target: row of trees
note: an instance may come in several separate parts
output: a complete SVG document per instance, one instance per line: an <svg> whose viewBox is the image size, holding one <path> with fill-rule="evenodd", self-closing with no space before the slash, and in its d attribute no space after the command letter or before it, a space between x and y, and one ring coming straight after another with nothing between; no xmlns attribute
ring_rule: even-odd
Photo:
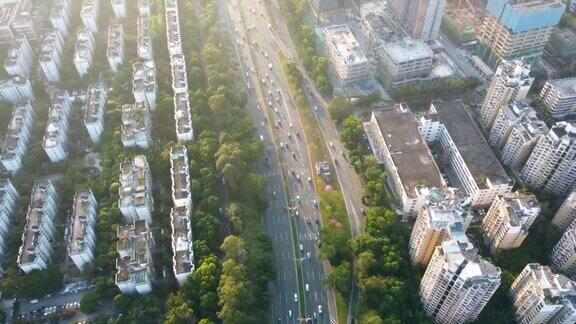
<svg viewBox="0 0 576 324"><path fill-rule="evenodd" d="M476 77L467 77L463 78L448 78L426 85L414 84L395 89L390 92L390 96L396 101L402 101L410 103L413 102L424 102L428 103L433 99L440 97L441 95L460 91L462 92L472 90L479 86L482 82Z"/></svg>

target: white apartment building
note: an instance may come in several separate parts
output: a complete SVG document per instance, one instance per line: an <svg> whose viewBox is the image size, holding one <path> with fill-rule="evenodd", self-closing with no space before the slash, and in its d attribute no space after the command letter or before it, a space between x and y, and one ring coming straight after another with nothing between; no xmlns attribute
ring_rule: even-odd
<svg viewBox="0 0 576 324"><path fill-rule="evenodd" d="M116 18L121 19L126 17L126 5L125 0L111 0L111 5Z"/></svg>
<svg viewBox="0 0 576 324"><path fill-rule="evenodd" d="M135 220L133 224L118 227L117 232L117 249L119 256L116 260L116 266L117 272L115 278L115 282L122 294L130 294L134 293L145 294L152 292L152 284L155 278L155 274L153 266L152 249L154 245L154 241L151 233L145 220Z"/></svg>
<svg viewBox="0 0 576 324"><path fill-rule="evenodd" d="M60 69L62 62L62 58L64 46L64 41L60 32L56 29L52 29L47 31L43 40L40 51L39 60L39 64L47 80L51 82L58 82L60 79Z"/></svg>
<svg viewBox="0 0 576 324"><path fill-rule="evenodd" d="M10 44L14 36L19 35L25 35L30 43L35 43L37 39L36 31L32 23L32 18L30 14L32 7L31 0L7 0L0 3L0 44L5 45Z"/></svg>
<svg viewBox="0 0 576 324"><path fill-rule="evenodd" d="M181 36L179 22L179 16L177 4L177 0L166 0L166 17L165 15L166 22L167 42L169 54L170 56L178 54L182 54L182 49Z"/></svg>
<svg viewBox="0 0 576 324"><path fill-rule="evenodd" d="M431 48L427 44L420 40L416 40L409 38L402 38L404 39L388 42L381 48L381 59L382 63L380 66L383 73L384 80L389 84L393 86L400 86L411 83L418 80L429 76L432 70L434 54Z"/></svg>
<svg viewBox="0 0 576 324"><path fill-rule="evenodd" d="M95 230L97 217L97 202L91 190L79 191L75 193L70 224L68 232L69 237L67 251L69 256L80 271L84 270L85 266L93 262L94 258L94 253L96 246L96 234Z"/></svg>
<svg viewBox="0 0 576 324"><path fill-rule="evenodd" d="M9 102L14 104L23 101L34 101L34 96L31 83L29 79L18 76L8 79L0 80L0 100L3 101Z"/></svg>
<svg viewBox="0 0 576 324"><path fill-rule="evenodd" d="M488 302L499 286L501 273L500 269L481 257L471 243L460 243L455 240L448 240L437 246L425 272L420 285L420 299L428 316L438 323L460 323L471 322L475 320Z"/></svg>
<svg viewBox="0 0 576 324"><path fill-rule="evenodd" d="M530 119L526 121L522 121L511 126L511 129L507 139L501 151L501 160L502 164L512 167L515 170L520 170L524 165L529 156L539 140L542 137L549 132L547 125L542 121L538 119Z"/></svg>
<svg viewBox="0 0 576 324"><path fill-rule="evenodd" d="M69 116L72 104L66 91L59 91L54 92L51 102L51 105L49 109L48 119L46 127L46 131L43 140L43 147L51 162L55 163L64 160L68 157L68 140Z"/></svg>
<svg viewBox="0 0 576 324"><path fill-rule="evenodd" d="M172 88L175 93L188 93L188 84L187 79L186 64L184 55L180 54L175 54L170 57L171 68L172 82Z"/></svg>
<svg viewBox="0 0 576 324"><path fill-rule="evenodd" d="M551 223L559 229L561 230L565 230L574 223L574 221L576 218L576 191L573 191L564 201L563 203L556 213Z"/></svg>
<svg viewBox="0 0 576 324"><path fill-rule="evenodd" d="M535 110L528 104L522 101L510 101L508 104L502 105L497 114L489 133L488 140L489 144L496 148L500 148L506 143L514 125L522 123L529 123L539 121Z"/></svg>
<svg viewBox="0 0 576 324"><path fill-rule="evenodd" d="M37 45L40 39L40 34L37 25L34 20L38 18L33 16L32 11L32 6L29 11L22 11L14 17L10 26L13 32L14 36L22 35L25 36L32 46ZM21 0L18 2L22 2L31 4L31 1L27 0Z"/></svg>
<svg viewBox="0 0 576 324"><path fill-rule="evenodd" d="M195 267L194 263L193 244L191 221L190 215L192 207L188 205L184 205L171 208L172 247L173 251L173 268L174 274L179 285L183 285L187 281L190 274L194 272Z"/></svg>
<svg viewBox="0 0 576 324"><path fill-rule="evenodd" d="M119 178L120 184L118 205L126 223L131 223L138 220L145 220L148 224L152 224L152 215L154 211L154 203L152 195L152 179L151 174L147 160L144 155L136 155L132 161L124 162L120 164L120 173Z"/></svg>
<svg viewBox="0 0 576 324"><path fill-rule="evenodd" d="M82 2L80 16L84 26L87 29L92 33L98 33L98 25L97 25L99 10L99 4L100 0L83 0Z"/></svg>
<svg viewBox="0 0 576 324"><path fill-rule="evenodd" d="M124 40L124 33L123 28L121 24L111 24L108 31L107 42L107 47L106 54L111 70L115 73L117 72L119 67L124 63L125 54L124 53L125 49Z"/></svg>
<svg viewBox="0 0 576 324"><path fill-rule="evenodd" d="M33 128L34 112L30 102L25 102L14 105L11 118L7 131L2 151L0 156L0 160L5 169L9 172L14 173L18 172L22 166L22 158L26 153Z"/></svg>
<svg viewBox="0 0 576 324"><path fill-rule="evenodd" d="M576 124L569 122L557 122L550 131L540 138L526 162L520 175L526 184L536 188L543 188L548 191L560 196L569 194L576 182Z"/></svg>
<svg viewBox="0 0 576 324"><path fill-rule="evenodd" d="M12 183L8 178L0 178L0 258L2 255L2 249L5 245L8 233L11 227L13 215L14 215L16 204L19 199L19 195Z"/></svg>
<svg viewBox="0 0 576 324"><path fill-rule="evenodd" d="M373 110L370 121L363 125L375 157L379 164L384 164L388 173L387 180L399 205L397 209L403 215L411 215L420 211L425 204L425 195L421 194L422 189L428 189L437 188L442 190L446 187L444 182L423 137L419 132L417 122L409 109L401 104L395 104L394 106L383 109Z"/></svg>
<svg viewBox="0 0 576 324"><path fill-rule="evenodd" d="M543 266L536 263L530 263L525 267L512 284L510 291L515 311L516 319L519 324L531 324L550 323L567 324L576 322L576 283L565 276L561 274L556 274L547 266Z"/></svg>
<svg viewBox="0 0 576 324"><path fill-rule="evenodd" d="M176 126L176 130L177 140L180 142L188 142L194 140L194 135L192 121L192 117L188 95L188 93L178 93L173 96L174 106L174 115Z"/></svg>
<svg viewBox="0 0 576 324"><path fill-rule="evenodd" d="M369 63L367 58L361 50L355 37L346 25L336 25L324 28L324 39L327 49L329 59L343 87L345 87L364 82L367 80L369 72Z"/></svg>
<svg viewBox="0 0 576 324"><path fill-rule="evenodd" d="M135 148L148 149L152 143L151 130L152 126L150 113L144 102L138 102L134 104L126 104L122 105L122 119L121 140L124 147L129 148Z"/></svg>
<svg viewBox="0 0 576 324"><path fill-rule="evenodd" d="M53 4L49 18L53 28L57 29L63 37L67 37L69 33L69 0L55 0Z"/></svg>
<svg viewBox="0 0 576 324"><path fill-rule="evenodd" d="M133 94L136 102L144 102L151 111L155 111L156 105L157 86L156 77L156 69L153 61L148 61L144 62L138 61L133 64Z"/></svg>
<svg viewBox="0 0 576 324"><path fill-rule="evenodd" d="M140 15L137 20L137 52L139 57L146 61L150 61L153 60L153 50L151 37L150 30L150 23L148 15Z"/></svg>
<svg viewBox="0 0 576 324"><path fill-rule="evenodd" d="M576 115L576 77L571 78L548 80L544 86L540 93L540 98L553 118L560 119L572 115Z"/></svg>
<svg viewBox="0 0 576 324"><path fill-rule="evenodd" d="M513 183L502 167L462 102L458 101L433 102L428 112L419 119L419 129L426 142L437 145L440 152L441 161L452 169L460 183L471 199L471 208L476 209L488 208L496 196L505 194L512 189Z"/></svg>
<svg viewBox="0 0 576 324"><path fill-rule="evenodd" d="M33 59L33 54L32 49L25 36L15 36L8 51L6 59L4 63L4 67L6 71L9 75L27 77L30 73L34 58Z"/></svg>
<svg viewBox="0 0 576 324"><path fill-rule="evenodd" d="M187 150L185 146L171 147L170 154L172 189L172 197L174 206L178 207L183 206L192 206L192 197L190 189L190 185L189 168Z"/></svg>
<svg viewBox="0 0 576 324"><path fill-rule="evenodd" d="M150 16L151 14L151 12L149 0L138 0L138 9L139 15L144 16Z"/></svg>
<svg viewBox="0 0 576 324"><path fill-rule="evenodd" d="M485 97L480 109L479 118L481 126L486 130L490 130L500 108L511 100L521 100L525 99L532 84L534 78L530 77L530 65L524 60L502 60L495 73L489 86Z"/></svg>
<svg viewBox="0 0 576 324"><path fill-rule="evenodd" d="M56 231L58 195L53 184L49 181L37 181L33 186L30 202L26 216L26 223L22 237L22 243L20 247L17 262L20 268L26 273L35 270L40 270L45 269L50 262L53 251L53 236Z"/></svg>
<svg viewBox="0 0 576 324"><path fill-rule="evenodd" d="M448 239L453 239L459 242L469 242L465 233L468 225L464 217L470 218L468 213L459 204L456 200L445 200L436 204L431 204L421 209L412 230L409 245L409 251L411 262L415 264L427 265L432 257L436 247Z"/></svg>
<svg viewBox="0 0 576 324"><path fill-rule="evenodd" d="M104 121L106 105L106 92L101 83L92 83L87 90L87 98L84 107L84 124L93 143L98 143L101 135L104 129Z"/></svg>
<svg viewBox="0 0 576 324"><path fill-rule="evenodd" d="M529 229L540 212L541 208L539 203L534 195L525 195L519 192L511 192L503 196L497 196L488 211L482 220L482 226L484 233L484 237L487 244L493 252L500 250L514 249L520 246L529 233Z"/></svg>
<svg viewBox="0 0 576 324"><path fill-rule="evenodd" d="M550 261L553 269L566 275L576 281L576 227L570 226L564 233L552 250L550 257Z"/></svg>
<svg viewBox="0 0 576 324"><path fill-rule="evenodd" d="M93 56L94 47L95 43L93 35L88 29L80 29L77 34L77 40L75 45L74 54L73 60L78 73L80 77L84 77L88 72L89 68L91 67Z"/></svg>

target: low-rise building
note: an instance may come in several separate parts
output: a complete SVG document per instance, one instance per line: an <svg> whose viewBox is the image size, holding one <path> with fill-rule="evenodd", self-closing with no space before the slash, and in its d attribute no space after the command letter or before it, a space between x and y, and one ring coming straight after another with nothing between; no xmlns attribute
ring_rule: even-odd
<svg viewBox="0 0 576 324"><path fill-rule="evenodd" d="M19 199L19 195L17 191L11 182L8 178L0 178L0 258L1 260L4 256L5 249L9 235L9 231L13 222L13 217L15 210L17 202ZM0 277L2 273L0 270Z"/></svg>
<svg viewBox="0 0 576 324"><path fill-rule="evenodd" d="M428 77L432 70L434 55L429 45L422 41L409 38L388 42L381 48L381 61L379 65L380 71L382 72L384 81L391 86L401 86Z"/></svg>
<svg viewBox="0 0 576 324"><path fill-rule="evenodd" d="M182 54L182 49L181 36L179 22L179 16L178 12L177 3L175 0L166 0L166 22L167 42L169 54L170 56L178 54Z"/></svg>
<svg viewBox="0 0 576 324"><path fill-rule="evenodd" d="M137 20L137 50L138 56L144 60L149 61L153 60L153 52L151 36L150 31L150 20L148 15L140 15Z"/></svg>
<svg viewBox="0 0 576 324"><path fill-rule="evenodd" d="M152 223L152 216L154 209L154 203L152 193L152 177L146 157L143 155L136 155L133 160L121 163L120 168L119 181L120 181L118 205L126 223L131 223L138 220L145 220L148 224Z"/></svg>
<svg viewBox="0 0 576 324"><path fill-rule="evenodd" d="M19 249L17 263L22 270L27 273L33 270L40 270L45 269L50 262L54 248L53 243L53 236L56 231L58 195L53 185L49 180L38 181L34 184L26 217L26 223L22 237L22 243Z"/></svg>
<svg viewBox="0 0 576 324"><path fill-rule="evenodd" d="M107 46L106 55L111 69L115 74L117 71L119 66L123 65L125 56L124 51L124 35L123 28L121 24L111 24L108 31L107 42Z"/></svg>
<svg viewBox="0 0 576 324"><path fill-rule="evenodd" d="M561 272L576 281L576 226L570 226L563 234L552 250L550 257L550 261L552 266L555 271Z"/></svg>
<svg viewBox="0 0 576 324"><path fill-rule="evenodd" d="M70 226L68 232L69 237L67 249L68 254L79 270L83 271L86 266L94 261L94 253L96 246L96 236L95 229L97 217L97 202L91 190L85 191L78 191L75 193L71 217Z"/></svg>
<svg viewBox="0 0 576 324"><path fill-rule="evenodd" d="M57 29L63 37L67 37L69 33L69 0L55 0L52 7L49 18L53 28Z"/></svg>
<svg viewBox="0 0 576 324"><path fill-rule="evenodd" d="M369 63L367 58L360 48L358 43L355 37L346 25L336 25L324 28L324 38L329 59L343 87L345 87L364 82L367 80L369 73Z"/></svg>
<svg viewBox="0 0 576 324"><path fill-rule="evenodd" d="M546 82L540 93L540 98L546 107L551 116L556 119L561 119L570 116L576 116L576 77L572 78L549 80Z"/></svg>
<svg viewBox="0 0 576 324"><path fill-rule="evenodd" d="M502 106L497 114L492 127L490 130L488 140L491 145L498 148L502 147L507 141L514 125L523 123L530 124L540 121L534 109L524 101L512 101Z"/></svg>
<svg viewBox="0 0 576 324"><path fill-rule="evenodd" d="M58 90L54 93L51 101L51 105L49 109L46 131L43 140L43 147L51 162L58 162L68 158L68 140L69 116L72 104L69 99L67 92Z"/></svg>
<svg viewBox="0 0 576 324"><path fill-rule="evenodd" d="M95 42L92 33L87 29L80 29L77 34L77 40L75 45L73 61L80 77L84 77L88 72L89 68L91 67Z"/></svg>
<svg viewBox="0 0 576 324"><path fill-rule="evenodd" d="M528 118L528 119L512 125L506 141L501 151L501 161L503 165L509 166L514 170L521 170L532 151L541 137L550 132L544 121L537 119Z"/></svg>
<svg viewBox="0 0 576 324"><path fill-rule="evenodd" d="M543 266L536 263L529 263L516 278L511 287L510 292L512 299L517 322L521 324L552 323L572 323L576 322L576 283L565 276L561 274L556 274L547 266Z"/></svg>
<svg viewBox="0 0 576 324"><path fill-rule="evenodd" d="M185 205L183 206L173 207L171 210L172 246L173 252L173 269L177 282L181 285L187 281L190 274L194 272L195 267L194 262L192 229L190 216L191 212L191 206Z"/></svg>
<svg viewBox="0 0 576 324"><path fill-rule="evenodd" d="M116 18L120 19L126 17L126 5L125 0L111 0L111 5Z"/></svg>
<svg viewBox="0 0 576 324"><path fill-rule="evenodd" d="M9 102L14 104L19 102L26 101L34 101L34 96L31 83L29 79L25 77L16 76L8 79L0 80L0 100L3 101Z"/></svg>
<svg viewBox="0 0 576 324"><path fill-rule="evenodd" d="M174 115L176 126L176 132L177 138L179 142L186 142L194 140L194 135L192 121L192 116L190 108L190 104L189 99L187 91L186 93L178 93L174 95Z"/></svg>
<svg viewBox="0 0 576 324"><path fill-rule="evenodd" d="M565 200L561 206L556 213L551 223L559 229L561 230L565 230L574 223L574 221L576 218L576 191L573 191Z"/></svg>
<svg viewBox="0 0 576 324"><path fill-rule="evenodd" d="M419 128L424 139L432 145L436 145L440 152L439 156L444 163L452 169L458 180L471 198L471 208L476 209L488 208L496 196L505 194L512 190L513 183L502 167L462 102L462 100L443 102L433 102L428 112L419 118Z"/></svg>
<svg viewBox="0 0 576 324"><path fill-rule="evenodd" d="M83 0L82 2L80 16L84 26L92 33L98 33L98 26L97 24L98 20L99 8L99 4L100 0Z"/></svg>
<svg viewBox="0 0 576 324"><path fill-rule="evenodd" d="M58 82L60 79L60 69L62 62L62 58L64 47L64 41L61 34L57 29L51 29L46 32L41 46L39 58L39 64L47 80L51 82Z"/></svg>
<svg viewBox="0 0 576 324"><path fill-rule="evenodd" d="M192 206L192 197L190 189L190 180L188 158L186 146L178 146L176 147L172 147L170 151L171 174L172 186L172 197L174 206L178 207L183 206Z"/></svg>
<svg viewBox="0 0 576 324"><path fill-rule="evenodd" d="M33 128L34 110L29 102L24 102L15 105L12 112L12 116L10 121L0 157L3 166L8 172L15 173L21 169L22 165L22 159L26 153Z"/></svg>
<svg viewBox="0 0 576 324"><path fill-rule="evenodd" d="M149 0L138 0L138 5L137 3L139 15L144 16L150 16L151 14L151 12Z"/></svg>
<svg viewBox="0 0 576 324"><path fill-rule="evenodd" d="M152 143L151 132L151 118L149 110L143 102L138 102L134 104L128 104L122 105L122 123L121 138L123 146L127 148L135 148L148 149Z"/></svg>
<svg viewBox="0 0 576 324"><path fill-rule="evenodd" d="M378 163L385 165L388 174L387 180L394 195L399 204L399 212L404 215L414 214L421 210L425 203L425 195L421 194L422 189L429 189L434 188L445 189L445 184L424 139L418 130L418 123L408 107L402 104L396 104L392 107L372 111L371 120L363 125L370 145Z"/></svg>
<svg viewBox="0 0 576 324"><path fill-rule="evenodd" d="M153 61L148 61L144 62L138 61L133 64L133 94L136 102L144 102L151 111L154 111L156 107L157 84L156 79L156 69Z"/></svg>
<svg viewBox="0 0 576 324"><path fill-rule="evenodd" d="M529 229L539 214L541 209L539 202L534 195L526 195L519 192L509 193L503 196L497 196L486 214L482 220L482 226L484 233L484 237L487 244L493 252L500 250L514 249L520 246L529 233Z"/></svg>
<svg viewBox="0 0 576 324"><path fill-rule="evenodd" d="M152 255L152 249L154 245L154 241L146 220L135 220L133 224L121 226L117 228L117 249L119 256L116 260L116 266L117 272L115 278L116 283L122 294L130 294L134 293L145 294L152 292L152 284L155 278Z"/></svg>
<svg viewBox="0 0 576 324"><path fill-rule="evenodd" d="M175 93L188 93L188 84L187 79L186 64L184 55L180 54L175 54L170 57L171 68L172 80L172 88Z"/></svg>
<svg viewBox="0 0 576 324"><path fill-rule="evenodd" d="M87 98L84 107L84 124L93 143L99 142L100 137L104 129L104 120L106 105L106 92L101 83L92 83L87 90Z"/></svg>
<svg viewBox="0 0 576 324"><path fill-rule="evenodd" d="M16 36L13 40L9 49L7 53L6 59L4 63L4 67L6 71L9 75L15 75L23 77L29 76L33 62L33 54L32 49L25 36Z"/></svg>

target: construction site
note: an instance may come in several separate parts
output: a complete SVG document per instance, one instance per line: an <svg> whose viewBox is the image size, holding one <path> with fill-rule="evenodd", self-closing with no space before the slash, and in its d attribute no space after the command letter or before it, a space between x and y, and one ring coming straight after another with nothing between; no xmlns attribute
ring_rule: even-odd
<svg viewBox="0 0 576 324"><path fill-rule="evenodd" d="M480 28L485 12L487 0L448 0L446 4L445 14L442 21L442 31L454 41L461 44L469 43L470 44L474 44L476 39L476 30Z"/></svg>

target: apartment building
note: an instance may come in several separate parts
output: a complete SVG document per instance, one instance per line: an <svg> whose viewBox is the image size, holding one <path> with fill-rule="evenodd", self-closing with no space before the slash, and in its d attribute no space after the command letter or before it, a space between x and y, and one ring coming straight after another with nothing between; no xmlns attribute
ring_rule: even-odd
<svg viewBox="0 0 576 324"><path fill-rule="evenodd" d="M133 64L133 94L136 102L144 102L151 111L155 111L156 105L157 86L156 77L156 69L153 61L148 61L144 62L138 61Z"/></svg>
<svg viewBox="0 0 576 324"><path fill-rule="evenodd" d="M512 284L510 291L514 307L517 322L521 324L556 323L563 323L567 324L576 322L576 283L565 276L561 274L553 273L550 267L541 265L537 263L530 263L525 267Z"/></svg>
<svg viewBox="0 0 576 324"><path fill-rule="evenodd" d="M117 228L117 250L119 255L116 260L116 266L117 272L115 278L115 282L122 294L130 294L134 293L145 294L152 292L152 284L155 278L152 255L152 249L154 245L154 241L146 220L135 220L133 224L121 226Z"/></svg>
<svg viewBox="0 0 576 324"><path fill-rule="evenodd" d="M487 13L478 34L479 45L478 52L490 66L494 66L501 60L524 58L532 61L540 57L545 46L548 42L550 36L565 10L565 5L559 0L528 0L524 1L508 0L489 0L487 6Z"/></svg>
<svg viewBox="0 0 576 324"><path fill-rule="evenodd" d="M153 53L152 42L150 32L150 23L148 15L142 15L137 18L137 52L139 57L145 61L149 61L153 60Z"/></svg>
<svg viewBox="0 0 576 324"><path fill-rule="evenodd" d="M172 82L172 88L175 93L188 93L188 84L187 79L186 64L184 55L180 54L175 54L170 57L171 68Z"/></svg>
<svg viewBox="0 0 576 324"><path fill-rule="evenodd" d="M405 31L413 37L421 40L427 42L434 40L438 35L446 4L446 0L392 0L387 4L390 11L390 18L395 22L397 27Z"/></svg>
<svg viewBox="0 0 576 324"><path fill-rule="evenodd" d="M43 140L43 147L51 162L55 163L67 159L68 155L68 140L69 116L72 105L66 91L59 91L54 92L51 102L51 105L49 109L46 131Z"/></svg>
<svg viewBox="0 0 576 324"><path fill-rule="evenodd" d="M171 147L170 154L172 189L172 197L174 206L178 207L181 206L192 206L192 197L190 189L190 185L189 168L187 150L185 146Z"/></svg>
<svg viewBox="0 0 576 324"><path fill-rule="evenodd" d="M154 203L152 195L152 179L151 174L147 160L144 155L136 155L132 161L124 162L120 164L120 173L119 178L120 184L118 205L126 223L131 223L138 220L145 220L148 224L152 223L152 214L154 211Z"/></svg>
<svg viewBox="0 0 576 324"><path fill-rule="evenodd" d="M437 247L434 252L422 279L420 287L420 300L424 307L425 313L438 323L462 323L475 321L480 313L488 302L499 286L501 281L501 270L480 256L470 242L462 243L455 240L447 240Z"/></svg>
<svg viewBox="0 0 576 324"><path fill-rule="evenodd" d="M461 206L457 200L444 200L439 203L428 205L421 209L412 230L409 245L409 251L411 262L414 264L427 265L432 257L436 247L446 240L453 239L459 242L468 242L468 238L465 234L470 216L466 210Z"/></svg>
<svg viewBox="0 0 576 324"><path fill-rule="evenodd" d="M4 63L4 67L6 71L9 75L27 77L30 73L34 58L33 59L33 54L32 49L25 36L17 36L14 37L10 47L8 50L6 59Z"/></svg>
<svg viewBox="0 0 576 324"><path fill-rule="evenodd" d="M434 55L430 47L424 41L408 38L402 38L404 39L387 42L382 48L381 53L382 63L380 67L385 81L392 86L401 86L409 84L429 76L432 69Z"/></svg>
<svg viewBox="0 0 576 324"><path fill-rule="evenodd" d="M550 257L550 261L553 269L564 274L574 280L576 280L576 227L570 226L563 234L552 250Z"/></svg>
<svg viewBox="0 0 576 324"><path fill-rule="evenodd" d="M501 151L501 160L502 164L512 167L513 170L521 170L529 156L539 140L545 134L549 132L547 125L542 121L538 119L527 118L511 126L507 139Z"/></svg>
<svg viewBox="0 0 576 324"><path fill-rule="evenodd" d="M514 125L522 123L530 123L540 121L534 109L528 103L521 101L510 101L509 103L502 105L498 111L489 133L488 140L489 144L496 148L500 148L506 143Z"/></svg>
<svg viewBox="0 0 576 324"><path fill-rule="evenodd" d="M388 174L387 181L399 205L397 209L403 215L411 215L420 211L426 202L426 195L422 194L425 190L434 188L445 189L445 184L424 139L418 130L418 124L409 108L402 104L396 104L391 107L373 110L370 121L363 125L376 160L380 164L384 164Z"/></svg>
<svg viewBox="0 0 576 324"><path fill-rule="evenodd" d="M343 15L352 10L353 8L353 0L308 0L312 12L317 19L325 20L335 16Z"/></svg>
<svg viewBox="0 0 576 324"><path fill-rule="evenodd" d="M19 102L26 101L34 101L34 96L31 83L29 79L25 77L16 76L8 79L0 80L0 100L8 102L15 104Z"/></svg>
<svg viewBox="0 0 576 324"><path fill-rule="evenodd" d="M505 172L461 100L444 102L432 102L429 111L419 118L419 129L426 142L436 147L439 152L440 159L444 165L450 167L460 183L471 199L471 208L476 209L488 208L496 196L505 194L512 189L513 181Z"/></svg>
<svg viewBox="0 0 576 324"><path fill-rule="evenodd" d="M124 33L123 28L121 24L111 24L108 31L107 42L107 47L106 54L111 70L115 73L117 72L119 67L124 63L125 55Z"/></svg>
<svg viewBox="0 0 576 324"><path fill-rule="evenodd" d="M80 271L84 270L86 266L92 263L94 259L94 252L96 248L96 234L95 230L97 218L97 202L91 190L79 191L75 193L70 223L68 233L69 236L68 241L67 252L69 256Z"/></svg>
<svg viewBox="0 0 576 324"><path fill-rule="evenodd" d="M88 87L86 96L87 96L84 107L84 124L89 135L93 143L98 143L101 135L104 129L104 121L106 105L106 92L101 83L93 83Z"/></svg>
<svg viewBox="0 0 576 324"><path fill-rule="evenodd" d="M573 191L565 200L554 216L551 223L559 229L561 230L565 230L574 223L574 221L576 218L576 191Z"/></svg>
<svg viewBox="0 0 576 324"><path fill-rule="evenodd" d="M576 181L576 124L569 122L557 122L550 130L540 138L526 162L522 170L520 175L526 184L535 188L542 188L558 196L564 196L570 193Z"/></svg>
<svg viewBox="0 0 576 324"><path fill-rule="evenodd" d="M20 268L26 273L35 270L40 270L45 269L50 262L53 251L53 236L56 231L58 196L54 186L51 182L47 180L38 181L34 184L26 217L26 223L22 237L22 243L19 249L17 261Z"/></svg>
<svg viewBox="0 0 576 324"><path fill-rule="evenodd" d="M540 204L534 195L526 195L519 192L510 192L503 196L497 196L486 214L482 220L482 225L485 241L492 251L513 249L520 246L529 233L529 229L541 210Z"/></svg>
<svg viewBox="0 0 576 324"><path fill-rule="evenodd" d="M58 30L63 37L67 37L69 33L70 29L69 16L70 10L69 5L69 0L55 0L52 7L49 18L52 26L54 29Z"/></svg>
<svg viewBox="0 0 576 324"><path fill-rule="evenodd" d="M2 258L4 249L6 245L9 231L11 227L16 206L17 202L19 199L19 195L12 183L8 178L0 178L0 258Z"/></svg>
<svg viewBox="0 0 576 324"><path fill-rule="evenodd" d="M188 93L176 93L173 98L174 104L174 115L176 126L176 134L178 142L188 142L194 140L194 135L192 121L192 117L188 95Z"/></svg>
<svg viewBox="0 0 576 324"><path fill-rule="evenodd" d="M173 207L171 210L172 245L173 253L173 268L174 274L179 285L183 285L188 280L188 276L193 273L195 268L194 261L192 232L190 215L191 213L191 206L187 205Z"/></svg>
<svg viewBox="0 0 576 324"><path fill-rule="evenodd" d="M0 5L0 45L6 45L11 43L14 36L18 34L18 32L23 30L16 30L14 22L18 20L29 18L29 13L32 8L30 0L4 0ZM32 41L32 39L28 39L28 41Z"/></svg>
<svg viewBox="0 0 576 324"><path fill-rule="evenodd" d="M121 19L126 17L126 5L125 0L111 0L111 5L116 18Z"/></svg>
<svg viewBox="0 0 576 324"><path fill-rule="evenodd" d="M334 25L329 27L324 28L324 39L326 46L329 59L342 85L346 87L366 81L369 74L369 63L367 58L360 48L358 43L355 37L346 25Z"/></svg>
<svg viewBox="0 0 576 324"><path fill-rule="evenodd" d="M180 30L179 21L179 16L177 4L177 0L166 0L166 14L165 16L166 22L167 42L169 55L172 57L173 55L182 54L182 47Z"/></svg>
<svg viewBox="0 0 576 324"><path fill-rule="evenodd" d="M529 76L530 70L530 65L524 59L510 61L506 60L502 60L495 73L490 83L485 97L480 109L479 116L479 120L482 127L487 130L490 130L499 111L502 106L507 104L510 100L521 100L525 99L532 84L534 78Z"/></svg>
<svg viewBox="0 0 576 324"><path fill-rule="evenodd" d="M64 47L64 40L60 32L56 29L51 29L46 32L41 46L39 58L39 64L46 78L50 82L58 82L60 79L60 68L62 64L62 58Z"/></svg>
<svg viewBox="0 0 576 324"><path fill-rule="evenodd" d="M1 163L7 171L11 173L16 173L22 168L22 159L26 153L33 128L34 112L30 102L23 102L15 105L13 108L11 119L7 131L0 158Z"/></svg>
<svg viewBox="0 0 576 324"><path fill-rule="evenodd" d="M83 0L82 2L80 16L84 26L87 29L93 34L98 33L98 26L97 24L98 20L99 8L99 4L100 0Z"/></svg>
<svg viewBox="0 0 576 324"><path fill-rule="evenodd" d="M556 119L562 119L568 116L576 115L576 76L575 78L571 78L548 80L546 82L540 93L540 98L546 107L551 116Z"/></svg>
<svg viewBox="0 0 576 324"><path fill-rule="evenodd" d="M88 72L89 68L91 67L95 42L93 35L88 29L80 29L77 34L77 40L75 45L73 61L78 73L80 77L84 77Z"/></svg>
<svg viewBox="0 0 576 324"><path fill-rule="evenodd" d="M152 143L151 130L152 126L150 113L144 102L138 102L134 104L126 104L122 105L122 119L121 140L124 147L129 148L135 148L148 149Z"/></svg>
<svg viewBox="0 0 576 324"><path fill-rule="evenodd" d="M137 3L139 15L144 16L150 16L151 14L150 5L149 0L138 0L138 5Z"/></svg>

